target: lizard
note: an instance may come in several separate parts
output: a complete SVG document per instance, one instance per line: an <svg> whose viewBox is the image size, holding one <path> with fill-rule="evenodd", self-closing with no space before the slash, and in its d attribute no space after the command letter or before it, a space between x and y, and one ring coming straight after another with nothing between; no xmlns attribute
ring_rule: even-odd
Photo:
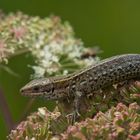
<svg viewBox="0 0 140 140"><path fill-rule="evenodd" d="M114 84L128 80L134 79L140 77L140 54L122 54L124 55L119 55L108 58L103 60L96 64L87 67L73 73L65 76L61 76L57 77L57 76L52 77L35 79L26 84L20 91L21 91L22 95L26 96L35 97L42 97L46 99L47 100L59 100L69 98L74 98L73 102L74 104L74 116L79 115L78 111L79 109L80 98L88 95L94 92L107 87Z"/></svg>

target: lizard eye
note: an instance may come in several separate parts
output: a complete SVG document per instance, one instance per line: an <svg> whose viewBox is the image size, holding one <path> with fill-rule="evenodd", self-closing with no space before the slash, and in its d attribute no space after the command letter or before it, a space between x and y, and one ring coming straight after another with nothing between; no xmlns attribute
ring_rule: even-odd
<svg viewBox="0 0 140 140"><path fill-rule="evenodd" d="M34 91L38 91L39 89L38 85L37 87L36 85L33 89Z"/></svg>

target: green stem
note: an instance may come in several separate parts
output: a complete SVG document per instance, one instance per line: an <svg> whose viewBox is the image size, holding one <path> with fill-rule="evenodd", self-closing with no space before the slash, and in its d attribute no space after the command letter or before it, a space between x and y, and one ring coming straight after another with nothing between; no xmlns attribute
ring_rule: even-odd
<svg viewBox="0 0 140 140"><path fill-rule="evenodd" d="M15 54L11 54L10 53L9 58L14 57L18 55L22 55L21 54L29 52L29 49L25 48L20 50L19 50L14 53Z"/></svg>

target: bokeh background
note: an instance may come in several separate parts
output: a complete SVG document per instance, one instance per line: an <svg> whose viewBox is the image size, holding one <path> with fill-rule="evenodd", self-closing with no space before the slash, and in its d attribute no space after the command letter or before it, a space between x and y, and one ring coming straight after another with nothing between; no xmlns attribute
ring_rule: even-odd
<svg viewBox="0 0 140 140"><path fill-rule="evenodd" d="M140 0L119 0L115 1L109 0L63 0L14 0L11 1L7 0L0 0L0 8L6 13L19 11L19 10L28 15L44 17L48 16L51 14L53 14L61 17L63 21L69 21L73 27L76 34L76 37L81 38L87 47L98 46L104 51L100 56L102 58L108 57L114 55L125 53L140 53ZM28 58L24 55L10 59L8 66L19 76L12 75L0 69L0 88L3 92L8 106L11 113L11 116L14 123L21 121L23 115L25 110L27 109L26 105L29 99L21 96L19 90L23 85L29 81L32 70L27 68L27 64L33 62L32 58ZM8 133L7 128L7 124L4 118L2 107L0 106L0 140L5 140ZM37 99L33 104L31 109L27 110L27 115L36 110L40 106L47 106L51 109L53 108L53 104L44 100ZM1 101L0 105L3 105Z"/></svg>

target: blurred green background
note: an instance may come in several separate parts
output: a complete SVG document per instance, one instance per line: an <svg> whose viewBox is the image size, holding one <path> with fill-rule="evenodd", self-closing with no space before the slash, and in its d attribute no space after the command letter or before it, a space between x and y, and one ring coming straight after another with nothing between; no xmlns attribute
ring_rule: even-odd
<svg viewBox="0 0 140 140"><path fill-rule="evenodd" d="M34 16L39 15L37 16L45 17L53 14L61 17L64 22L66 20L70 22L74 29L77 37L81 38L85 44L85 46L91 47L94 46L98 46L105 52L100 55L103 58L108 57L114 55L125 53L140 53L140 0L119 0L115 1L109 0L88 0L84 1L80 0L32 0L11 0L13 1L5 0L0 0L0 7L5 13L14 12L19 10L26 14ZM29 81L30 75L32 73L31 69L27 68L27 63L31 63L34 61L30 58L24 55L16 57L10 60L8 65L13 71L20 76L15 77L0 69L0 87L3 91L14 122L19 122L24 112L27 103L30 99L20 96L19 90L23 85ZM7 129L3 114L3 111L0 106L0 140L4 140L7 133ZM48 105L49 109L53 105L43 100L38 99L33 103L33 107L27 113L27 115L38 109L36 107Z"/></svg>

